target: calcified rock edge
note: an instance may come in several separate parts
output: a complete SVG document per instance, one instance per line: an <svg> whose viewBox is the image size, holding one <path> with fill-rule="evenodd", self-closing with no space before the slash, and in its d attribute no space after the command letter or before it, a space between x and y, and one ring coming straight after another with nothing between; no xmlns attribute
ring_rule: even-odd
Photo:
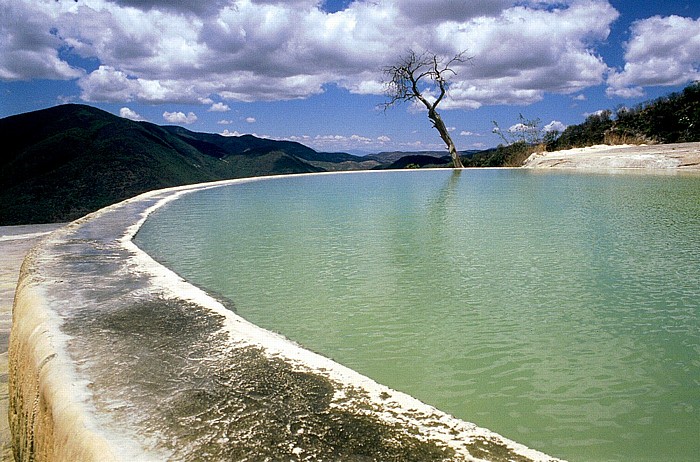
<svg viewBox="0 0 700 462"><path fill-rule="evenodd" d="M596 169L640 169L664 171L700 170L700 143L679 143L675 144L645 145L620 145L616 146L600 145L574 149L551 152L535 152L524 162L523 167L528 168L557 168Z"/></svg>
<svg viewBox="0 0 700 462"><path fill-rule="evenodd" d="M148 213L187 192L249 181L275 181L269 177L190 186L151 192L98 211L53 233L29 253L22 267L15 300L10 348L10 422L17 461L218 460L284 460L291 461L314 460L440 461L485 460L549 461L556 460L491 432L447 415L411 397L388 388L330 360L310 352L288 340L245 321L216 300L151 259L131 242Z"/></svg>

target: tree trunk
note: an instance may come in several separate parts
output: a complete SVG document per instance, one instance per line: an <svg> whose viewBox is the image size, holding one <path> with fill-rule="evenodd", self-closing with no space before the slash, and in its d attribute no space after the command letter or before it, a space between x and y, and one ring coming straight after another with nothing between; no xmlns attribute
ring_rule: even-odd
<svg viewBox="0 0 700 462"><path fill-rule="evenodd" d="M445 143L451 156L453 164L453 168L464 168L456 148L446 127L439 114L433 109L429 109L429 119L433 122L433 126L437 129L442 139Z"/></svg>

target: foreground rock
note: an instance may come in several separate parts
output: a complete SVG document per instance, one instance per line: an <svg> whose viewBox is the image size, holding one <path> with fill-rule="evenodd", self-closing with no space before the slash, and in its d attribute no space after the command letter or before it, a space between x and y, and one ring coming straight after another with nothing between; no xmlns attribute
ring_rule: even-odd
<svg viewBox="0 0 700 462"><path fill-rule="evenodd" d="M678 144L630 146L610 146L604 145L553 152L534 153L525 162L523 167L530 168L567 168L590 169L661 169L700 170L700 143L682 143Z"/></svg>
<svg viewBox="0 0 700 462"><path fill-rule="evenodd" d="M451 417L408 396L388 388L241 319L226 307L150 259L130 241L148 212L183 193L213 186L202 185L149 193L97 212L57 231L32 250L25 261L17 289L10 346L10 419L15 455L18 461L217 460L256 461L352 460L449 461L484 460L550 461L554 459L471 424Z"/></svg>
<svg viewBox="0 0 700 462"><path fill-rule="evenodd" d="M61 224L45 225L13 226L0 227L0 278L0 461L5 462L13 460L11 451L9 426L7 418L8 414L8 374L7 352L11 325L13 301L21 264L30 248L34 246L45 234L62 226Z"/></svg>

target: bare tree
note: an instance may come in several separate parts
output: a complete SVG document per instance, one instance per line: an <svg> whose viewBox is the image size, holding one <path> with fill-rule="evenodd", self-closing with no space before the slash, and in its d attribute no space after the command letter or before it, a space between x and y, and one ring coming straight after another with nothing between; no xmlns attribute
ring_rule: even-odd
<svg viewBox="0 0 700 462"><path fill-rule="evenodd" d="M470 59L462 52L448 60L433 53L425 52L419 54L410 49L405 56L399 59L397 63L382 69L385 77L385 93L388 99L384 105L385 109L402 102L420 101L428 110L428 117L444 142L452 158L454 168L464 168L456 148L442 119L437 111L437 107L448 91L448 79L456 74L452 66L456 63L466 62ZM426 95L436 95L434 100Z"/></svg>

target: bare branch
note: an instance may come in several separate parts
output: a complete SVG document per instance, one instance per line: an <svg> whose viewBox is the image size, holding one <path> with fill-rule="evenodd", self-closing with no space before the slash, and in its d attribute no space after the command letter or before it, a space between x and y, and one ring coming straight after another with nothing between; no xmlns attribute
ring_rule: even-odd
<svg viewBox="0 0 700 462"><path fill-rule="evenodd" d="M436 109L445 96L449 88L449 78L456 75L453 66L457 63L463 63L472 59L465 56L465 50L448 60L435 54L426 52L419 54L413 50L409 50L396 64L382 68L385 79L384 83L387 100L383 105L385 110L401 102L420 101L427 109L429 118L445 143L452 157L454 168L461 168L462 164L453 142L445 125ZM438 94L433 103L424 95L432 93ZM422 91L421 86L426 86Z"/></svg>
<svg viewBox="0 0 700 462"><path fill-rule="evenodd" d="M382 68L384 76L385 93L388 99L383 105L385 109L401 102L408 102L421 99L417 96L422 94L427 90L421 90L420 85L426 85L427 89L432 87L438 95L438 102L443 99L449 88L449 78L456 75L453 66L458 63L468 62L472 59L466 56L466 51L461 52L448 60L438 55L426 52L418 53L410 49L396 64Z"/></svg>

